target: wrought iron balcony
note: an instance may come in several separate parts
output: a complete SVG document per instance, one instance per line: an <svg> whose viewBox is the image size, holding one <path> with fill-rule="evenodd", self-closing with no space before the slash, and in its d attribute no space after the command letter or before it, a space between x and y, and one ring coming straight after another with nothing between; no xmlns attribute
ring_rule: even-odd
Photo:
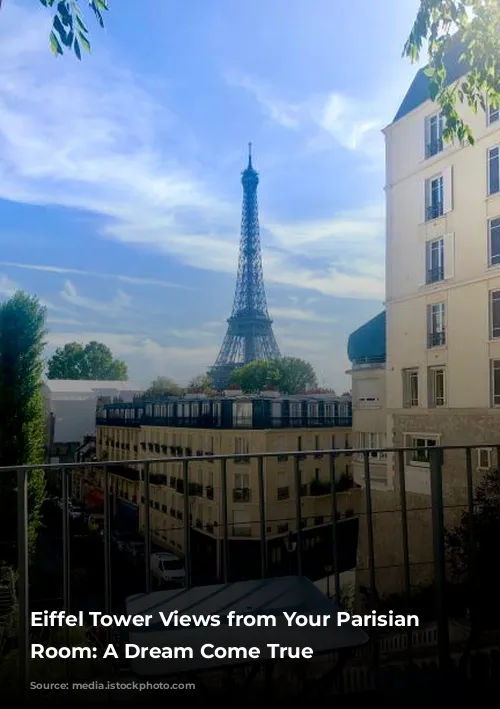
<svg viewBox="0 0 500 709"><path fill-rule="evenodd" d="M442 201L438 201L426 206L426 221L433 220L443 216L444 212L444 205Z"/></svg>
<svg viewBox="0 0 500 709"><path fill-rule="evenodd" d="M444 267L440 266L432 269L428 269L426 275L426 284L436 283L444 280Z"/></svg>
<svg viewBox="0 0 500 709"><path fill-rule="evenodd" d="M256 429L260 430L276 428L333 428L342 427L347 428L352 425L352 415L342 416L287 416L277 417L263 416L244 417L224 420L220 417L214 416L181 417L143 416L138 419L133 419L110 415L105 417L101 416L96 417L96 426L125 427L160 426L200 429ZM177 455L182 456L183 452L181 448Z"/></svg>
<svg viewBox="0 0 500 709"><path fill-rule="evenodd" d="M437 332L432 332L428 333L428 348L443 346L446 344L446 338L445 331L441 331Z"/></svg>
<svg viewBox="0 0 500 709"><path fill-rule="evenodd" d="M438 154L443 151L443 138L439 138L434 140L429 141L426 145L426 158L429 158Z"/></svg>
<svg viewBox="0 0 500 709"><path fill-rule="evenodd" d="M309 489L327 497L324 509L311 508L303 497L301 459L304 455L312 461L319 451L293 451L247 455L257 460L257 488L253 497L245 496L248 519L236 523L227 507L232 493L228 474L233 456L213 456L214 468L210 470L220 486L220 505L213 505L213 519L207 521L197 506L198 483L191 483L190 476L198 473L197 457L153 458L139 461L144 470L141 485L142 540L132 541L115 524L115 506L132 504L131 500L114 500L113 476L123 465L136 466L136 460L0 468L0 475L16 475L18 534L15 558L9 560L18 572L19 669L22 687L28 686L31 671L30 646L34 635L29 623L31 608L47 607L36 594L36 583L43 574L44 554L30 559L28 552L29 522L28 483L33 470L59 475L61 483L60 505L51 507L51 522L57 551L63 586L55 591L49 607L58 608L62 596L62 611L75 612L84 599L94 609L107 613L120 612L126 592L125 584L131 571L123 572L123 557L116 559L117 549L129 546L139 586L129 593L152 592L151 556L153 543L169 543L169 528L157 529L158 514L167 514L174 525L178 553L183 555L186 586L233 582L240 579L296 574L329 579L328 593L342 605L341 572L354 568L365 577L358 600L366 611L389 609L398 612L395 606L387 605L379 588L386 575L400 580L401 592L397 607L418 614L413 576L423 564L434 585L425 606L432 630L428 632L371 631L369 652L356 657L356 665L345 670L347 679L357 672L368 677L366 690L377 689L380 679L385 687L393 681L385 663L393 645L398 667L398 682L414 683L416 667L404 675L404 662L425 651L453 685L459 675L450 675L450 661L462 653L466 667L460 666L460 676L467 675L470 649L467 638L454 637L451 649L448 613L459 614L470 608L469 620L474 623L477 614L486 602L479 569L479 531L475 521L481 500L474 498L475 466L479 452L472 447L428 447L383 449L395 474L395 486L387 500L397 499L393 509L373 504L372 449L351 450L363 463L362 486L357 488L359 506L339 507L343 494L336 463L343 450L321 450L329 476L329 483L309 483ZM456 505L458 518L465 511L471 521L465 538L467 583L460 587L465 605L451 605L447 572L443 472L448 464L452 466L454 490L461 472L465 504ZM102 530L83 532L85 521L72 518L71 474L85 468L84 480L102 477ZM428 511L431 550L423 561L412 557L422 528L416 521L414 505L408 503L407 484L410 470L418 473L421 486L428 483L428 507L419 499L419 509ZM159 462L164 466L182 464L182 476L168 479L187 494L175 498L175 507L167 507L154 485L154 466ZM382 545L373 518L389 514L394 520L394 543L398 550L392 565L378 561ZM91 570L102 569L97 578L99 598L90 598L90 583L76 583L72 572L82 566L82 536L92 544L92 552L86 562ZM266 463L286 454L293 476L293 484L275 488L276 495L268 495L272 478ZM479 446L490 450L489 463L498 468L499 451L495 443ZM346 530L355 530L353 561L345 556L350 537ZM44 547L52 542L44 525L40 532ZM436 638L435 645L421 646L423 637ZM276 499L291 499L294 505L276 505ZM362 556L357 555L358 533L362 535ZM205 486L206 497L213 498L213 486ZM314 545L320 537L324 541L315 554ZM283 508L283 519L276 519L275 512ZM211 545L207 554L200 539ZM456 507L447 503L447 513Z"/></svg>

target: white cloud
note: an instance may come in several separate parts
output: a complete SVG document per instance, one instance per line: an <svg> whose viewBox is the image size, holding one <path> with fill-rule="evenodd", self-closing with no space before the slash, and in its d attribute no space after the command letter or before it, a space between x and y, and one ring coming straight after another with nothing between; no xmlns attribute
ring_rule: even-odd
<svg viewBox="0 0 500 709"><path fill-rule="evenodd" d="M115 316L121 314L131 307L131 297L119 289L111 302L104 302L101 298L95 299L86 296L80 295L72 282L67 280L64 285L63 289L60 293L61 298L73 306L93 311L108 316Z"/></svg>
<svg viewBox="0 0 500 709"><path fill-rule="evenodd" d="M269 310L271 317L282 320L303 321L314 323L333 323L337 322L337 318L328 317L320 315L310 310L303 309L272 306Z"/></svg>
<svg viewBox="0 0 500 709"><path fill-rule="evenodd" d="M0 24L0 198L33 204L71 206L101 215L103 236L170 255L188 266L234 274L239 250L233 234L239 221L239 204L229 204L217 197L193 172L180 166L166 151L165 133L182 145L184 128L166 107L158 103L147 90L145 80L134 77L114 57L97 55L105 51L98 45L91 60L80 63L70 60L54 60L47 48L47 12L23 11L12 3L6 3ZM262 216L281 249L263 249L267 282L343 297L380 297L380 280L369 271L363 272L364 243L376 238L374 218L361 212L335 215L329 221L287 225ZM306 115L317 126L311 115L316 106L279 102L269 106L272 118L291 128ZM65 288L65 301L95 310L97 303ZM324 267L303 266L291 257L303 254L320 258ZM94 277L96 273L55 266L44 267L56 273ZM345 255L358 263L355 271L345 269L337 261L345 244ZM150 283L149 279L127 278L118 274L112 277L128 283ZM113 305L125 306L122 295ZM372 262L373 246L365 261ZM330 110L328 126L336 114ZM270 100L268 94L260 94L261 100ZM30 264L11 266L28 268Z"/></svg>
<svg viewBox="0 0 500 709"><path fill-rule="evenodd" d="M48 355L58 347L62 347L68 342L77 341L84 345L91 341L98 341L108 346L116 357L124 359L129 367L129 378L142 383L147 383L153 380L156 376L163 375L172 376L180 382L185 383L195 374L205 372L207 368L213 364L218 351L217 346L187 347L164 346L154 339L130 334L119 334L96 332L83 332L79 333L69 332L58 333L50 332L47 338L49 349Z"/></svg>
<svg viewBox="0 0 500 709"><path fill-rule="evenodd" d="M64 275L75 275L96 278L101 278L106 280L115 279L119 281L133 285L147 285L170 288L177 288L185 290L192 290L189 286L173 283L159 279L154 279L128 276L120 274L99 273L99 272L49 265L34 264L14 262L0 261L0 266L23 270L34 271Z"/></svg>
<svg viewBox="0 0 500 709"><path fill-rule="evenodd" d="M0 296L8 298L12 297L18 289L18 286L9 278L5 275L0 275Z"/></svg>
<svg viewBox="0 0 500 709"><path fill-rule="evenodd" d="M264 112L270 119L286 128L295 129L300 128L302 107L298 104L296 105L281 101L274 96L272 89L264 84L248 76L239 76L231 72L226 75L226 81L230 85L244 89L253 95L262 108Z"/></svg>

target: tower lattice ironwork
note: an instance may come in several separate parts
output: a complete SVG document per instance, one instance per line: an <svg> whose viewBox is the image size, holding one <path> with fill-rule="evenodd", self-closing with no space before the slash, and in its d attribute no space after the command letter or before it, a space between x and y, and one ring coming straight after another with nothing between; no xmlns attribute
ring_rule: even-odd
<svg viewBox="0 0 500 709"><path fill-rule="evenodd" d="M279 349L272 329L272 321L268 314L263 274L259 226L257 191L259 177L252 164L252 155L250 142L248 164L242 175L243 197L241 233L237 279L233 306L224 340L215 364L209 373L217 390L225 388L233 370L253 361L266 361L280 357Z"/></svg>

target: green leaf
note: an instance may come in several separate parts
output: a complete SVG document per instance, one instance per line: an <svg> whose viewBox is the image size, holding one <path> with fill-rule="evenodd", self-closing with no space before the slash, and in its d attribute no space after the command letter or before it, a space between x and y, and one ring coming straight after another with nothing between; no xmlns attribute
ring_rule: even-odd
<svg viewBox="0 0 500 709"><path fill-rule="evenodd" d="M63 50L57 37L53 30L50 35L50 45L51 49L55 55L61 55L63 54Z"/></svg>
<svg viewBox="0 0 500 709"><path fill-rule="evenodd" d="M83 33L79 33L78 38L84 50L88 52L89 54L91 51L91 47L90 43L87 38Z"/></svg>
<svg viewBox="0 0 500 709"><path fill-rule="evenodd" d="M81 59L81 53L80 44L77 38L75 38L73 46L73 49L76 56L80 61Z"/></svg>
<svg viewBox="0 0 500 709"><path fill-rule="evenodd" d="M77 32L79 30L80 30L85 33L88 33L88 29L84 23L79 15L76 15Z"/></svg>

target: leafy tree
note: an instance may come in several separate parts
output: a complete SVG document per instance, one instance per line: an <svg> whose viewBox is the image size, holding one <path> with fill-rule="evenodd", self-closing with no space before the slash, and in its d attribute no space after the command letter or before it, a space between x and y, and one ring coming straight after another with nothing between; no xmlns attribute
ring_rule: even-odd
<svg viewBox="0 0 500 709"><path fill-rule="evenodd" d="M231 375L229 381L229 386L238 386L245 394L258 393L267 387L277 382L278 371L273 362L263 361L255 361L247 364L234 370Z"/></svg>
<svg viewBox="0 0 500 709"><path fill-rule="evenodd" d="M187 393L201 393L210 394L214 392L211 378L207 375L197 375L191 379L186 389Z"/></svg>
<svg viewBox="0 0 500 709"><path fill-rule="evenodd" d="M497 609L498 574L495 563L491 561L496 558L500 533L500 472L495 470L487 473L477 485L474 494L474 511L471 516L468 511L463 512L459 524L446 532L446 545L448 561L455 582L466 583L472 578L474 582L473 596L470 600L471 611L476 621L483 608L487 616L483 619L487 623L492 621L492 613L495 612L497 623L500 618L500 614Z"/></svg>
<svg viewBox="0 0 500 709"><path fill-rule="evenodd" d="M45 309L41 307L37 299L22 292L18 292L0 306L0 402L0 466L27 465L43 464L45 457L45 439L46 427L41 388L43 369L43 354L45 330ZM16 536L16 474L2 474L0 478L0 539L5 542L14 541ZM40 512L45 493L45 477L42 471L32 471L29 475L28 495L29 513L29 537L30 551L34 550L37 531L40 525Z"/></svg>
<svg viewBox="0 0 500 709"><path fill-rule="evenodd" d="M151 384L144 394L147 396L179 396L183 394L183 389L172 379L168 377L158 376Z"/></svg>
<svg viewBox="0 0 500 709"><path fill-rule="evenodd" d="M237 369L233 372L229 382L231 386L239 386L244 393L257 393L266 388L274 387L283 394L292 395L316 386L316 375L311 364L301 359L292 357L285 357L269 361L260 361L252 362Z"/></svg>
<svg viewBox="0 0 500 709"><path fill-rule="evenodd" d="M78 59L82 59L82 47L85 51L90 52L89 32L85 23L79 0L38 0L46 8L55 8L50 36L50 46L55 55L63 55L66 49L72 50ZM104 28L103 12L109 9L108 0L87 0L90 7L99 25Z"/></svg>
<svg viewBox="0 0 500 709"><path fill-rule="evenodd" d="M308 389L316 387L317 383L317 379L314 369L311 364L301 358L289 357L284 357L275 361L275 365L278 371L278 388L281 393L290 395L299 393Z"/></svg>
<svg viewBox="0 0 500 709"><path fill-rule="evenodd" d="M446 119L443 138L448 142L456 137L459 141L474 144L474 137L470 128L460 116L457 107L465 103L476 112L480 106L485 111L488 104L497 107L500 102L500 3L496 0L422 0L413 26L402 53L413 61L419 59L424 41L428 41L428 66L426 72L430 80L430 98L438 102ZM449 83L446 61L453 44L459 42L460 60L464 68L464 76L457 82Z"/></svg>
<svg viewBox="0 0 500 709"><path fill-rule="evenodd" d="M114 358L111 350L106 345L92 340L85 346L76 342L68 343L62 348L58 348L48 363L48 379L54 379L113 381L125 381L128 377L127 365L122 361Z"/></svg>

